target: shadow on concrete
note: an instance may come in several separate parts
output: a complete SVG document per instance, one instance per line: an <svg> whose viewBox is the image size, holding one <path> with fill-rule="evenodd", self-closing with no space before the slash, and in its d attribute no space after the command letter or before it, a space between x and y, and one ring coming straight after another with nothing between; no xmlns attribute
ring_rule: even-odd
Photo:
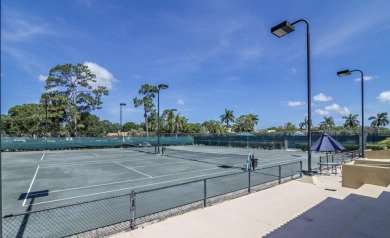
<svg viewBox="0 0 390 238"><path fill-rule="evenodd" d="M312 208L263 237L272 238L301 237L311 237L320 238L325 237L330 238L349 237L354 238L365 237L388 238L390 233L390 192L385 191L377 198L367 197L362 195L352 194L342 200L332 198L328 198Z"/></svg>

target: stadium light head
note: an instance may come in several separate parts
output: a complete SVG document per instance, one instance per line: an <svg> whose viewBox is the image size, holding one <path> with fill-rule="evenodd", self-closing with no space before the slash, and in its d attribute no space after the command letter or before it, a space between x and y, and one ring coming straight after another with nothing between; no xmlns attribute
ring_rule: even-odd
<svg viewBox="0 0 390 238"><path fill-rule="evenodd" d="M159 86L158 84L158 89L167 89L169 86L165 84L160 84Z"/></svg>
<svg viewBox="0 0 390 238"><path fill-rule="evenodd" d="M344 70L337 72L337 75L340 77L347 76L345 75L350 75L351 73L351 71L349 70Z"/></svg>
<svg viewBox="0 0 390 238"><path fill-rule="evenodd" d="M289 22L287 21L285 21L271 28L271 33L280 38L289 33L293 32L295 29L293 25Z"/></svg>

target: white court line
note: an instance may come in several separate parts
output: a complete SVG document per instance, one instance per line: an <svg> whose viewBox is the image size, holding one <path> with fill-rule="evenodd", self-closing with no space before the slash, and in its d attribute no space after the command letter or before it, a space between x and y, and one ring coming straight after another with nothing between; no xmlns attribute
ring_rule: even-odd
<svg viewBox="0 0 390 238"><path fill-rule="evenodd" d="M44 152L41 158L41 162L42 161L45 155L45 152Z"/></svg>
<svg viewBox="0 0 390 238"><path fill-rule="evenodd" d="M24 207L29 194L31 189L36 176L39 169L39 164L36 170L35 174L30 185L30 186L26 195L22 206Z"/></svg>
<svg viewBox="0 0 390 238"><path fill-rule="evenodd" d="M147 174L143 173L139 171L123 165L119 163L115 162L112 163L114 163L121 166L133 171L134 171L141 174L146 176L150 178L154 178L153 177Z"/></svg>
<svg viewBox="0 0 390 238"><path fill-rule="evenodd" d="M66 189L60 190L55 190L49 192L51 193L55 193L60 192L77 190L90 188L104 186L117 184L131 182L143 180L145 180L148 178L142 178L138 179L128 180L122 181L109 183L96 185L86 186L75 188ZM219 168L211 168L207 169L197 170L187 172L183 172L179 173L162 175L153 177L154 178L160 178L165 177L178 175L191 173L217 169ZM237 164L233 166L244 165L242 164ZM221 172L216 173L217 174Z"/></svg>
<svg viewBox="0 0 390 238"><path fill-rule="evenodd" d="M143 187L167 183L173 182L190 179L207 176L210 175L225 173L233 171L237 171L235 170L227 170L229 171L224 171L216 173L207 174L205 175L201 175L190 177L179 179L162 182L155 183L151 184L143 185L127 188L125 188L113 190L102 192L90 194L83 195L66 198L54 200L49 201L45 202L34 203L34 205L44 204L49 203L67 200L84 197L93 196L108 193L115 192L132 189Z"/></svg>
<svg viewBox="0 0 390 238"><path fill-rule="evenodd" d="M95 153L93 153L89 151L87 152L90 153L98 157L99 157L101 156Z"/></svg>
<svg viewBox="0 0 390 238"><path fill-rule="evenodd" d="M42 168L46 168L62 166L66 166L81 165L98 164L102 164L115 162L119 161L120 162L126 161L125 162L131 161L144 160L157 160L160 158L150 159L141 158L139 159L131 159L127 160L123 159L117 160L103 160L84 162L66 163L62 163L52 164L44 166L42 166Z"/></svg>

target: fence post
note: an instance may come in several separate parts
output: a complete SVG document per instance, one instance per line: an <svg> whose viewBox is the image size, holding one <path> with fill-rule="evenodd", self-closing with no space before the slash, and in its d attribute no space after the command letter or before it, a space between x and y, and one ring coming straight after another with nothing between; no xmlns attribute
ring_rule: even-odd
<svg viewBox="0 0 390 238"><path fill-rule="evenodd" d="M281 165L277 166L279 167L279 184L281 184Z"/></svg>
<svg viewBox="0 0 390 238"><path fill-rule="evenodd" d="M302 178L302 161L300 161L300 178Z"/></svg>
<svg viewBox="0 0 390 238"><path fill-rule="evenodd" d="M130 213L131 217L130 222L130 228L133 229L135 228L135 197L136 195L133 189L130 195L130 202L131 200L130 208Z"/></svg>
<svg viewBox="0 0 390 238"><path fill-rule="evenodd" d="M207 205L207 179L204 179L204 207L208 206Z"/></svg>
<svg viewBox="0 0 390 238"><path fill-rule="evenodd" d="M248 172L249 170L248 175L248 193L251 193L251 169L249 166L249 168Z"/></svg>

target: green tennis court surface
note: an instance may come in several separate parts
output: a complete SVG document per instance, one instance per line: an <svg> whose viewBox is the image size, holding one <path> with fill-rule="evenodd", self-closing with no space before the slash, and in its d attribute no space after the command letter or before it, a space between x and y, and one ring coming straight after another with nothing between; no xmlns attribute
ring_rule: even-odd
<svg viewBox="0 0 390 238"><path fill-rule="evenodd" d="M176 149L198 152L209 152L207 158L201 153L192 154L172 152L168 150L167 155L162 156L122 148L106 149L79 150L42 151L36 152L2 152L3 162L3 214L24 212L28 206L33 205L33 210L49 207L53 207L127 193L131 191L141 191L196 180L242 171L245 165L248 154L251 150L236 148L210 147L197 146L177 146ZM291 161L301 160L305 163L306 153L298 151L277 151L253 150L255 157L259 159L259 167ZM220 153L231 155L226 156Z"/></svg>

